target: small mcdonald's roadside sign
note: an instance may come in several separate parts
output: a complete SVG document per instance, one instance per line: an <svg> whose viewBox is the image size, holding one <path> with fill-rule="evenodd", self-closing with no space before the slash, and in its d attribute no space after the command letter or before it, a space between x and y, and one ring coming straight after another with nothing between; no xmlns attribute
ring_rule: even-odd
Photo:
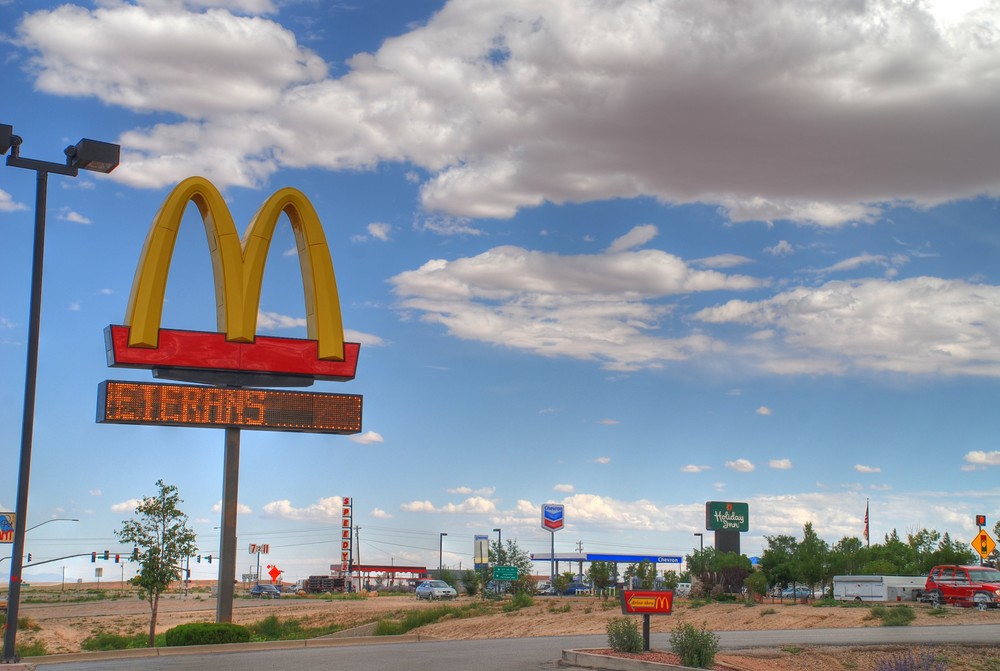
<svg viewBox="0 0 1000 671"><path fill-rule="evenodd" d="M622 590L621 597L623 614L672 614L673 592L665 591Z"/></svg>

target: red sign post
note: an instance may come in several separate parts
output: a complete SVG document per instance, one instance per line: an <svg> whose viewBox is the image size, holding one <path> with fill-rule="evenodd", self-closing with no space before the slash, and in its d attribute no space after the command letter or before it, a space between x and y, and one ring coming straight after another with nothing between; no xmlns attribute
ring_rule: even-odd
<svg viewBox="0 0 1000 671"><path fill-rule="evenodd" d="M649 616L653 614L664 615L672 615L673 591L623 590L621 594L622 614L643 614L643 651L650 651L650 635Z"/></svg>

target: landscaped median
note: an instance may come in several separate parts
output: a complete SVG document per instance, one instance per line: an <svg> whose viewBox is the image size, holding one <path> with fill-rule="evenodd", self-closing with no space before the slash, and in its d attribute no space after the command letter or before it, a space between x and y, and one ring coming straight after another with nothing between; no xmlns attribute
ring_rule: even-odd
<svg viewBox="0 0 1000 671"><path fill-rule="evenodd" d="M673 653L653 651L642 653L619 653L604 649L567 649L562 651L560 665L608 671L661 671L665 669L699 671L693 667L682 666L677 663L677 656ZM723 671L734 670L736 668L716 661L711 668Z"/></svg>

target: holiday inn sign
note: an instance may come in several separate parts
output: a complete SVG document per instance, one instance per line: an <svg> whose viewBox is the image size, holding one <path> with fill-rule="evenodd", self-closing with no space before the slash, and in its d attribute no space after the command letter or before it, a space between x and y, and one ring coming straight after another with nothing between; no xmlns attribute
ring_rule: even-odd
<svg viewBox="0 0 1000 671"><path fill-rule="evenodd" d="M749 531L749 508L747 503L708 501L706 505L706 530L715 531L732 531L745 532Z"/></svg>

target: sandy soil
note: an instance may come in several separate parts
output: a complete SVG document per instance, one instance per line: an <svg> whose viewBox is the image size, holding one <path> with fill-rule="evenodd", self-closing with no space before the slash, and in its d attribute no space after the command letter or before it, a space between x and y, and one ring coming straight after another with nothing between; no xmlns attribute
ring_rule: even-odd
<svg viewBox="0 0 1000 671"><path fill-rule="evenodd" d="M505 638L605 633L608 620L621 615L617 601L605 603L594 597L538 597L533 606L513 612L461 619L449 619L415 630L423 636L444 639ZM101 631L131 635L149 631L149 605L134 596L82 602L42 602L42 598L58 598L33 592L23 591L20 616L29 622L19 630L18 642L43 641L50 654L77 652L83 639ZM860 627L881 626L867 608L831 607L769 603L748 607L742 604L718 604L696 607L684 599L677 599L673 615L651 618L651 632L669 632L684 621L714 631ZM438 603L416 601L412 596L379 596L361 600L325 600L317 598L284 598L270 602L238 598L234 603L234 622L247 625L273 614L283 619L297 619L307 626L332 623L347 627L399 616L408 609L436 607ZM743 671L823 670L838 669L874 670L877 660L903 652L902 648L852 650L824 648L811 649L754 650L719 654L718 660ZM158 619L158 632L191 621L215 621L216 602L205 592L195 592L187 596L169 595L161 601ZM974 649L934 649L933 653L949 661L949 671L1000 671L1000 643L997 647ZM910 626L1000 623L1000 610L981 612L970 609L947 608L943 614L932 615L929 607L913 604L918 617Z"/></svg>

